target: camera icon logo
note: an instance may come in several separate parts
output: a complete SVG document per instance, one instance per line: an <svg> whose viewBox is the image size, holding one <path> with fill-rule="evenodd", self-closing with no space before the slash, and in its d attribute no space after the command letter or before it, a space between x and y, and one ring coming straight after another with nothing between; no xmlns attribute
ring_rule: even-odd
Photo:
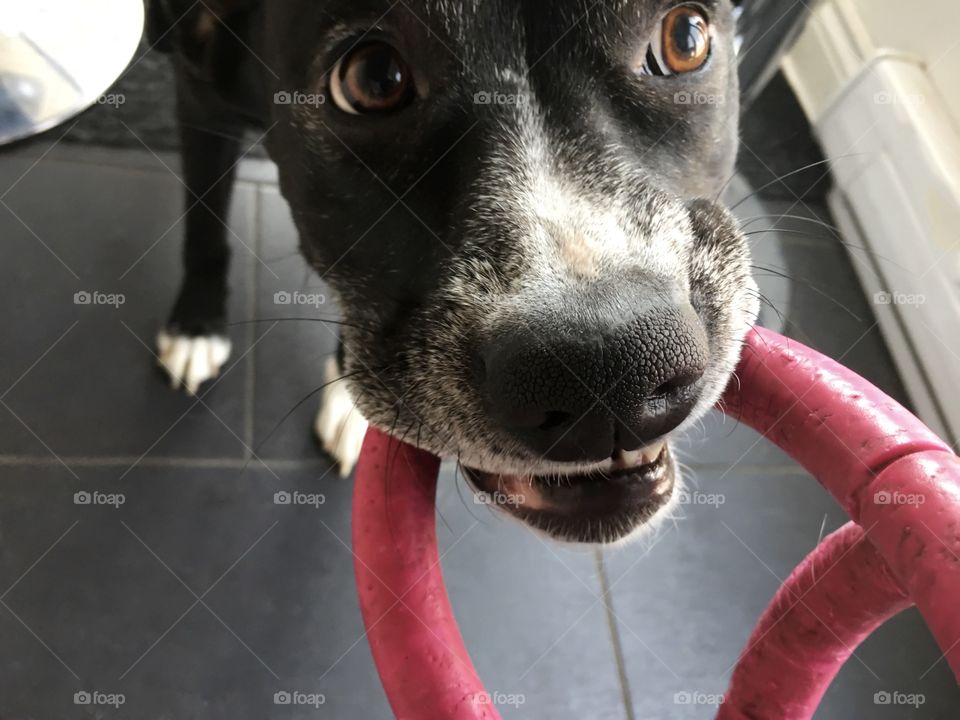
<svg viewBox="0 0 960 720"><path fill-rule="evenodd" d="M890 305L892 301L892 296L889 292L880 291L874 294L874 303L878 305Z"/></svg>
<svg viewBox="0 0 960 720"><path fill-rule="evenodd" d="M274 294L274 304L281 305L288 305L292 304L293 297L291 293L286 291L279 291Z"/></svg>
<svg viewBox="0 0 960 720"><path fill-rule="evenodd" d="M288 105L292 104L293 98L291 93L286 91L280 91L274 94L274 103L278 105Z"/></svg>
<svg viewBox="0 0 960 720"><path fill-rule="evenodd" d="M874 694L874 703L878 705L888 705L892 703L892 698L891 693L885 691L879 691Z"/></svg>
<svg viewBox="0 0 960 720"><path fill-rule="evenodd" d="M691 93L686 91L675 93L674 98L674 103L682 105L687 105L691 104L693 99Z"/></svg>
<svg viewBox="0 0 960 720"><path fill-rule="evenodd" d="M92 500L92 494L86 491L81 491L74 494L73 498L74 504L79 505L87 505L91 504Z"/></svg>
<svg viewBox="0 0 960 720"><path fill-rule="evenodd" d="M292 502L292 496L289 492L283 491L279 491L274 494L274 504L279 505L290 505Z"/></svg>
<svg viewBox="0 0 960 720"><path fill-rule="evenodd" d="M73 297L74 304L79 305L87 305L91 304L92 300L92 294L86 291L80 291L75 293Z"/></svg>
<svg viewBox="0 0 960 720"><path fill-rule="evenodd" d="M480 105L488 105L492 104L493 100L493 94L488 91L481 91L474 94L474 103Z"/></svg>
<svg viewBox="0 0 960 720"><path fill-rule="evenodd" d="M73 699L74 704L79 705L89 705L92 701L92 697L90 693L85 691L79 691L74 694Z"/></svg>
<svg viewBox="0 0 960 720"><path fill-rule="evenodd" d="M292 702L292 697L290 693L286 691L279 691L274 694L273 700L275 705L290 705Z"/></svg>
<svg viewBox="0 0 960 720"><path fill-rule="evenodd" d="M874 500L875 504L880 505L887 505L891 504L892 500L892 494L888 491L885 490L876 492L874 496Z"/></svg>

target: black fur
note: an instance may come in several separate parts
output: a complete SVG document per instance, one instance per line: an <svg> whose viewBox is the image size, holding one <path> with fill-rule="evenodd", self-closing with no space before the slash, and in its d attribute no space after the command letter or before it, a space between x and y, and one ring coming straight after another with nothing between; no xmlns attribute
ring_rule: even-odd
<svg viewBox="0 0 960 720"><path fill-rule="evenodd" d="M756 312L743 236L715 199L732 171L736 149L738 100L730 0L701 0L697 5L710 17L714 41L709 61L694 73L664 77L643 77L638 67L666 12L680 3L675 0L614 0L593 4L572 0L420 0L394 4L381 0L226 0L193 7L188 0L150 0L149 35L175 54L187 193L186 279L171 320L172 329L194 335L223 330L227 246L224 230L236 136L247 125L266 131L266 148L279 167L281 190L291 207L306 259L337 292L346 317L342 364L364 416L381 427L411 432L423 446L489 472L566 473L570 467L547 463L486 414L483 357L504 327L529 329L547 314L590 320L594 302L613 302L585 268L595 259L616 293L653 293L672 288L652 301L694 308L710 349L693 416L706 410L727 381L742 336ZM412 70L419 98L408 107L390 116L347 115L329 100L329 72L350 47L379 38L395 46ZM622 252L594 248L595 258L560 259L564 246L604 232L621 236ZM613 519L617 536L650 516L649 508L629 508ZM526 102L512 107L476 101L483 91L521 94ZM307 105L277 103L278 93L325 94L327 103Z"/></svg>

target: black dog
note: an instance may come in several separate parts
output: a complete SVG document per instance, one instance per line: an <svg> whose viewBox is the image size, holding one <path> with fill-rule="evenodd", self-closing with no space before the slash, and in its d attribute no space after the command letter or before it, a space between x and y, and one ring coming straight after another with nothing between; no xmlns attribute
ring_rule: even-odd
<svg viewBox="0 0 960 720"><path fill-rule="evenodd" d="M260 128L298 227L303 255L336 292L345 315L339 368L350 380L332 385L317 425L324 441L348 470L367 420L463 465L471 482L500 508L558 539L593 542L621 540L668 511L678 478L665 438L707 412L727 382L758 306L745 241L731 215L715 202L734 167L738 112L733 10L730 0L553 0L320 0L153 0L149 5L150 37L175 57L188 206L185 282L161 341L162 358L175 381L194 391L226 359L225 276L229 253L223 223L242 129Z"/></svg>

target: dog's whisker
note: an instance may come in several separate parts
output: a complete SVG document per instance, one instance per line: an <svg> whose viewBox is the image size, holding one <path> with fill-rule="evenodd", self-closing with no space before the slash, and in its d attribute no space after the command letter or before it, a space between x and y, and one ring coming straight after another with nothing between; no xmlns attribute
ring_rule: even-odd
<svg viewBox="0 0 960 720"><path fill-rule="evenodd" d="M368 372L365 368L353 372L342 375L335 379L324 383L318 387L313 389L293 406L278 422L267 434L259 444L257 448L258 453L263 446L293 413L311 398L321 392L328 387L338 382L343 381L362 374Z"/></svg>
<svg viewBox="0 0 960 720"><path fill-rule="evenodd" d="M878 260L883 260L900 269L905 269L904 266L891 257L876 253L870 248L850 242L838 234L831 234L831 242L836 242L849 249L863 252ZM834 225L802 216L788 215L772 215L768 216L757 216L752 220L766 219L787 218L799 221L805 221L839 232L843 231ZM744 234L748 236L767 232L772 234L781 233L799 235L804 235L801 231L778 227L775 226ZM823 242L823 238L813 234L805 234L808 238L818 242ZM746 227L745 223L742 227Z"/></svg>
<svg viewBox="0 0 960 720"><path fill-rule="evenodd" d="M825 298L848 313L850 316L859 322L865 321L846 305L807 280L796 278L774 267L751 265L755 269L779 277L783 278L804 286Z"/></svg>
<svg viewBox="0 0 960 720"><path fill-rule="evenodd" d="M819 166L855 157L868 156L874 153L851 153L837 156L810 163L792 171L779 176L759 187L729 207L730 212L735 211L738 207L748 200L754 197L766 189L788 178Z"/></svg>
<svg viewBox="0 0 960 720"><path fill-rule="evenodd" d="M476 506L476 503L468 504L464 495L464 489L467 489L472 496L476 496L466 476L467 471L461 460L461 456L458 452L455 464L454 475L454 485L459 499L464 508L471 517L479 522L485 522L476 516L473 509L470 505Z"/></svg>
<svg viewBox="0 0 960 720"><path fill-rule="evenodd" d="M259 458L261 452L266 444L273 436L290 416L309 399L329 386L335 383L353 376L360 373L358 372L340 377L326 383L312 390L281 418L260 442L256 446L237 475L238 480L245 474L253 460Z"/></svg>
<svg viewBox="0 0 960 720"><path fill-rule="evenodd" d="M251 324L291 322L320 322L338 326L347 327L371 333L377 333L379 330L367 327L346 321L329 318L305 317L272 317L249 320L233 321L226 324L229 326L239 326Z"/></svg>
<svg viewBox="0 0 960 720"><path fill-rule="evenodd" d="M774 227L768 229L777 230L776 224L781 220L790 220L810 223L834 231L834 236L838 239L842 239L840 235L841 229L835 225L826 222L819 219L800 215L790 214L785 213L783 214L772 214L755 216L742 220L740 224L742 230L756 222L763 220L771 220L776 221Z"/></svg>
<svg viewBox="0 0 960 720"><path fill-rule="evenodd" d="M785 324L787 319L778 307L765 295L758 290L751 290L747 291L750 296L755 297L762 303L768 306L777 316L781 324ZM747 327L753 327L749 323Z"/></svg>
<svg viewBox="0 0 960 720"><path fill-rule="evenodd" d="M757 235L770 234L778 234L799 236L818 241L822 241L822 238L811 233L793 229L785 228L768 228L766 229L756 230L742 233L745 237L749 237Z"/></svg>

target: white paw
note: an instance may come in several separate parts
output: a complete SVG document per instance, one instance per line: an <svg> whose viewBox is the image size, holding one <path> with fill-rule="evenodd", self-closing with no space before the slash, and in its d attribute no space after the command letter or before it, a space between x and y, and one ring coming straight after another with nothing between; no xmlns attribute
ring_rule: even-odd
<svg viewBox="0 0 960 720"><path fill-rule="evenodd" d="M192 337L169 334L165 331L161 331L157 338L158 356L159 364L164 368L171 380L171 384L174 389L184 387L189 395L195 395L201 384L208 380L218 376L221 368L231 353L231 343L228 338L221 336L202 336Z"/></svg>
<svg viewBox="0 0 960 720"><path fill-rule="evenodd" d="M338 463L341 476L348 477L360 456L361 446L368 427L367 421L363 418L352 399L344 381L332 382L340 378L340 370L336 359L332 358L327 361L325 372L325 381L332 384L328 385L324 391L321 407L314 426L315 431L324 448Z"/></svg>

